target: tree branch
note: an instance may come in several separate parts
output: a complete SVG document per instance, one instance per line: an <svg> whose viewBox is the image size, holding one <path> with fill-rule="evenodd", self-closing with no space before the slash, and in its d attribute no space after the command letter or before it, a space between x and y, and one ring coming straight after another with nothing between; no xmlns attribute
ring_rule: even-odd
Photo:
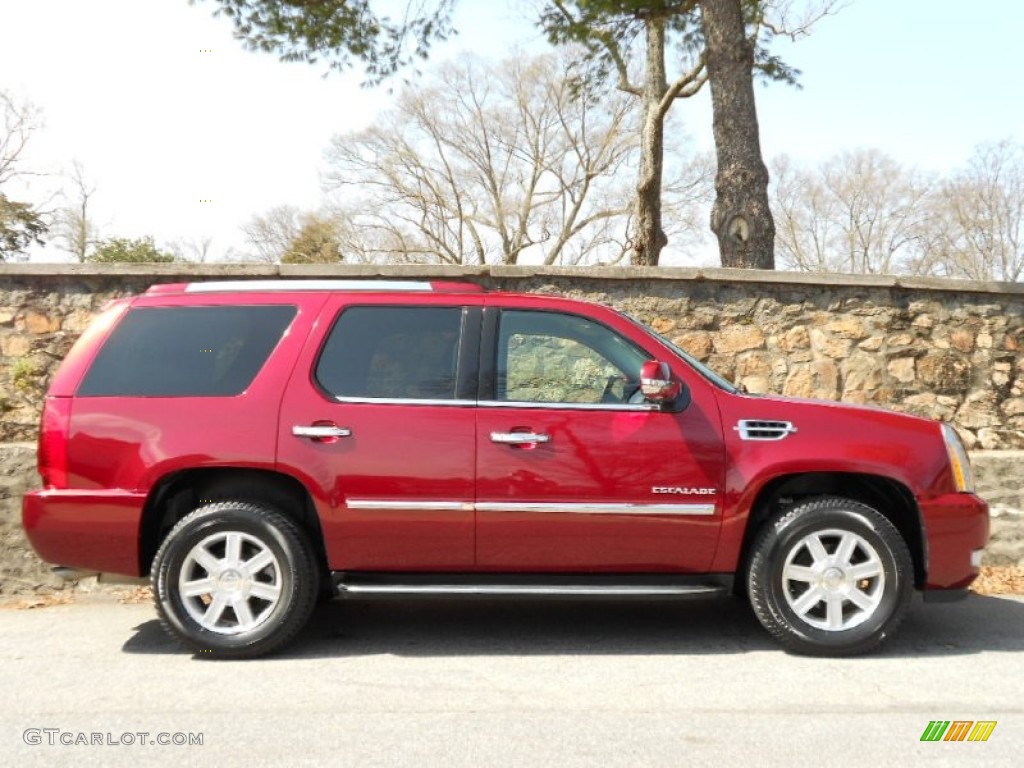
<svg viewBox="0 0 1024 768"><path fill-rule="evenodd" d="M689 98L696 94L707 81L707 76L705 55L702 53L694 67L671 84L659 103L658 112L663 117L667 114L674 100L678 98Z"/></svg>

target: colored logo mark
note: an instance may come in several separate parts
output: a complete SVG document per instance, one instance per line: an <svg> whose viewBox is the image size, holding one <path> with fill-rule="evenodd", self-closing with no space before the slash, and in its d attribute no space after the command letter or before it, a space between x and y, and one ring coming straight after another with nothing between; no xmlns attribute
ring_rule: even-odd
<svg viewBox="0 0 1024 768"><path fill-rule="evenodd" d="M919 741L987 741L996 727L997 721L930 721Z"/></svg>

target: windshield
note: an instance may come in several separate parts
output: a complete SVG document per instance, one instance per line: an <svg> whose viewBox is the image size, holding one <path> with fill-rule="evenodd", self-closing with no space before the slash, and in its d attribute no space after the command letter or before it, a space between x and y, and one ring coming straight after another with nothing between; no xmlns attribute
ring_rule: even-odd
<svg viewBox="0 0 1024 768"><path fill-rule="evenodd" d="M735 395L740 391L737 387L696 359L671 341L631 315L625 314L625 317L647 334L667 346L688 365L714 385Z"/></svg>

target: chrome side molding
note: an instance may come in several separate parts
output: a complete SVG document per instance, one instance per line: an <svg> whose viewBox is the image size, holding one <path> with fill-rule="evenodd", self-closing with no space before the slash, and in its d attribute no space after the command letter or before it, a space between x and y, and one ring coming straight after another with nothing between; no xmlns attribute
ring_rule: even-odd
<svg viewBox="0 0 1024 768"><path fill-rule="evenodd" d="M648 504L585 502L483 502L438 500L434 501L387 499L347 499L346 506L350 510L389 511L410 510L414 511L520 513L554 514L680 516L713 516L717 508L714 503L674 504Z"/></svg>

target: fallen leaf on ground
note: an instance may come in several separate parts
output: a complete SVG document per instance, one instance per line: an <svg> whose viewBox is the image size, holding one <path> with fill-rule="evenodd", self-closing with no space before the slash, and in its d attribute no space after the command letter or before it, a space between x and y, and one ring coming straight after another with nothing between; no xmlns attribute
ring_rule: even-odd
<svg viewBox="0 0 1024 768"><path fill-rule="evenodd" d="M1024 568L1015 566L983 566L980 575L970 587L973 592L983 595L1019 594L1024 594Z"/></svg>

